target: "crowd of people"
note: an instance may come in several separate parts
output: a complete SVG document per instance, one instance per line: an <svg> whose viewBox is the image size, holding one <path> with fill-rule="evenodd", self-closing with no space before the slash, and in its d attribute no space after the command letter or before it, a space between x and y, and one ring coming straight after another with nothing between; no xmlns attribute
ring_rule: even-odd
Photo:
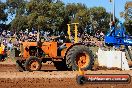
<svg viewBox="0 0 132 88"><path fill-rule="evenodd" d="M22 30L17 33L15 31L14 33L10 31L2 30L4 31L0 30L0 42L4 44L4 45L8 47L12 47L10 44L17 46L19 45L19 43L26 41L37 41L37 34L38 32L37 31L33 29L30 31L27 29L23 31ZM39 35L43 38L44 38L45 41L50 41L50 40L49 36L50 32L44 32L43 30L39 32ZM85 33L81 34L79 32L78 37L82 39L83 42L84 40L87 39L89 40L91 35L87 34L89 33L83 32ZM95 37L99 39L104 37L104 36L103 32L97 32L95 35ZM16 39L15 40L15 42L14 40L12 44L12 38ZM73 39L71 36L72 40L74 40L74 36Z"/></svg>
<svg viewBox="0 0 132 88"><path fill-rule="evenodd" d="M13 32L4 30L0 30L0 41L1 45L5 45L4 46L6 49L7 50L11 52L12 51L14 47L19 47L21 43L21 42L28 41L35 41L33 42L37 41L37 37L38 37L37 35L38 31L32 29L30 32L27 28L26 30L22 31L22 30L18 32ZM50 41L51 39L49 36L50 32L45 32L42 30L43 31L39 31L39 35L43 38L44 38L45 41ZM84 32L85 33L81 34L79 32L78 37L83 41L87 38L88 38L87 42L88 40L89 42L90 36L88 33ZM96 38L103 37L104 37L104 35L101 31L100 33L97 32L95 36ZM75 41L74 40L74 37L71 36L71 42ZM61 39L61 35L60 34L60 38L59 40ZM0 46L0 48L1 49L2 46ZM0 50L0 54L1 54L1 50ZM67 36L66 38L68 38Z"/></svg>
<svg viewBox="0 0 132 88"><path fill-rule="evenodd" d="M2 57L1 57L4 51L5 52L9 52L10 55L10 51L11 53L14 47L16 48L20 48L19 47L21 43L21 42L28 41L37 41L37 31L34 30L30 31L29 31L26 29L27 30L23 31L22 30L17 33L15 31L14 33L10 31L4 30L0 30L0 59L2 59ZM40 35L42 36L42 32L40 32L41 34ZM44 37L46 34L47 33L48 34L46 31Z"/></svg>
<svg viewBox="0 0 132 88"><path fill-rule="evenodd" d="M7 46L7 45L10 41L12 44L12 40L10 40L14 38L15 40L15 43L13 40L13 45L18 45L19 42L28 41L37 41L37 33L39 33L35 30L32 30L30 31L27 29L23 31L22 30L18 32L13 32L4 30L0 30L0 42ZM47 37L49 33L49 32L40 31L40 36L46 37L44 38L47 39Z"/></svg>

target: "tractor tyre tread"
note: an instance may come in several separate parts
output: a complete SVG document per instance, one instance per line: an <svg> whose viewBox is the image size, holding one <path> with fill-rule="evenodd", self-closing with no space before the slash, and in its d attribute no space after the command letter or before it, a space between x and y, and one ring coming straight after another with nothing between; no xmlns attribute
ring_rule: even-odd
<svg viewBox="0 0 132 88"><path fill-rule="evenodd" d="M86 70L92 70L93 64L94 64L94 60L92 52L89 48L88 46L82 45L76 45L72 47L68 52L66 56L66 63L68 67L68 68L72 68L72 70L78 70L79 69L77 65L75 64L76 56L77 53L81 53L85 51L89 56L90 58L90 63L85 67L81 69Z"/></svg>

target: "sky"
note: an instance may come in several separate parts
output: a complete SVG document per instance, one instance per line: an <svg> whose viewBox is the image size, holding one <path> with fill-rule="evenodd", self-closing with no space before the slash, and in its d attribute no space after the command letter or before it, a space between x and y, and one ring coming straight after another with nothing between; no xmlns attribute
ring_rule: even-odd
<svg viewBox="0 0 132 88"><path fill-rule="evenodd" d="M101 6L105 8L107 12L112 12L112 2L111 4L110 0L60 0L62 1L66 4L71 3L82 3L86 5L88 7L94 7L97 6L95 7ZM126 2L128 1L132 1L132 0L115 0L115 15L120 21L124 22L124 19L120 17L120 12L124 11L125 10L124 7ZM11 20L9 19L6 23L8 24ZM7 0L0 0L4 2Z"/></svg>
<svg viewBox="0 0 132 88"><path fill-rule="evenodd" d="M63 0L64 3L82 3L86 5L87 7L91 7L98 6L96 7L101 6L105 8L107 12L112 12L112 7L113 7L111 2L109 1L111 0ZM120 17L120 12L124 11L125 10L124 7L126 2L128 1L132 1L132 0L115 0L115 15L120 21L124 22L124 19Z"/></svg>

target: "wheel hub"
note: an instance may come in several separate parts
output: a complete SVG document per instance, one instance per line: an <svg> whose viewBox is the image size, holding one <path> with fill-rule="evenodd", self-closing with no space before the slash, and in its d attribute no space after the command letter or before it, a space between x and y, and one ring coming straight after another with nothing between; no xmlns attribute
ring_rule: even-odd
<svg viewBox="0 0 132 88"><path fill-rule="evenodd" d="M37 61L33 61L30 66L31 71L32 70L36 70L39 66L38 62Z"/></svg>
<svg viewBox="0 0 132 88"><path fill-rule="evenodd" d="M87 66L89 63L90 62L89 57L86 53L81 53L79 54L78 54L76 59L76 63L79 68L83 68Z"/></svg>

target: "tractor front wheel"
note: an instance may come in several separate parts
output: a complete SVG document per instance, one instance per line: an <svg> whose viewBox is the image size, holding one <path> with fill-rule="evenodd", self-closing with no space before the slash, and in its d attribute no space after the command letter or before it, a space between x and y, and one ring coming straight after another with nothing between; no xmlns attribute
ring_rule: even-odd
<svg viewBox="0 0 132 88"><path fill-rule="evenodd" d="M25 63L25 70L28 71L32 72L33 71L39 71L41 69L42 65L41 61L36 57L30 57Z"/></svg>

